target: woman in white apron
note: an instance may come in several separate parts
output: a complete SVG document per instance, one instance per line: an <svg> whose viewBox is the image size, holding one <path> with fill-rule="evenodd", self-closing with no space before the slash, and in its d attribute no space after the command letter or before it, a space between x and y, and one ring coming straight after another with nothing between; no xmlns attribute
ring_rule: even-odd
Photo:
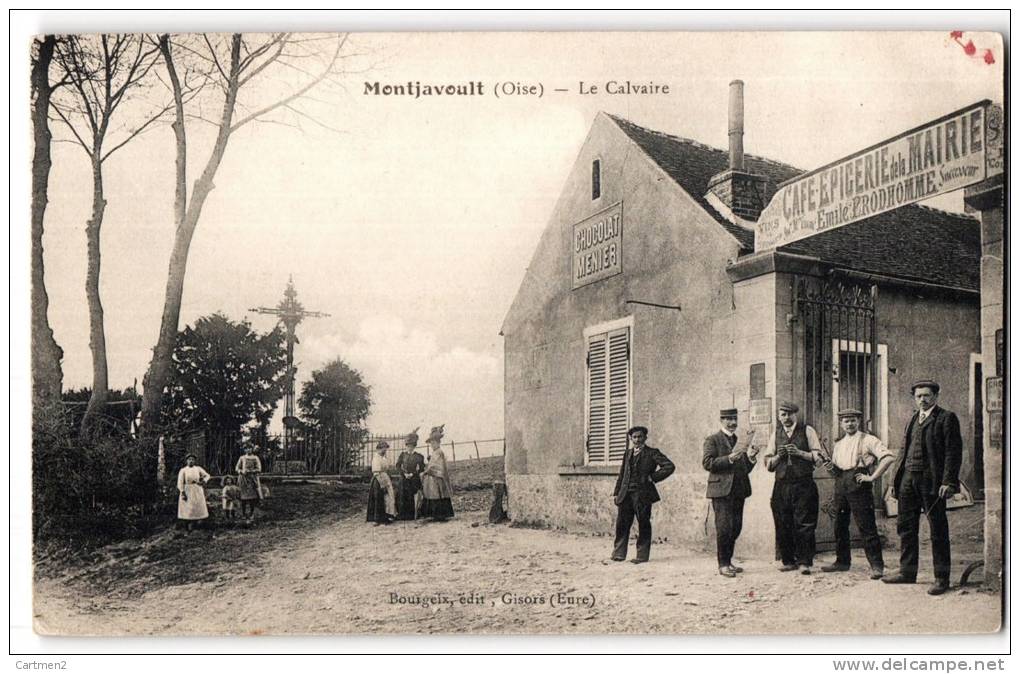
<svg viewBox="0 0 1020 674"><path fill-rule="evenodd" d="M179 471L177 486L179 491L178 514L178 519L185 523L189 532L193 529L195 522L206 519L209 515L203 485L211 477L202 467L195 465L195 455L188 454L186 458L186 466Z"/></svg>
<svg viewBox="0 0 1020 674"><path fill-rule="evenodd" d="M366 521L372 522L376 525L383 524L390 524L397 514L395 491L390 477L386 470L392 465L386 455L389 446L387 442L381 440L377 445L372 461L372 480L370 484L368 505Z"/></svg>

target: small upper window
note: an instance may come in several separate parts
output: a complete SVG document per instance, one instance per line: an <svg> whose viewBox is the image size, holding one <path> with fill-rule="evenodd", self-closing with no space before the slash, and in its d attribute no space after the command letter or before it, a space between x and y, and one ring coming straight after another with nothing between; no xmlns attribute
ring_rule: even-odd
<svg viewBox="0 0 1020 674"><path fill-rule="evenodd" d="M592 199L595 200L600 198L601 194L601 171L600 160L597 159L592 162Z"/></svg>

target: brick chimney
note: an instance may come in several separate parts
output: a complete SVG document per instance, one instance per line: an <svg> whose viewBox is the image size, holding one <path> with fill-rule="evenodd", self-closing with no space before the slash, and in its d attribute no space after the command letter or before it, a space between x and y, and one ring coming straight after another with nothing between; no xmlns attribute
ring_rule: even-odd
<svg viewBox="0 0 1020 674"><path fill-rule="evenodd" d="M767 180L765 176L751 173L744 170L743 136L744 132L743 89L744 83L740 80L735 80L730 83L729 92L728 148L729 164L727 169L711 178L708 185L710 203L714 195L731 214L745 220L756 221L766 204L765 199Z"/></svg>

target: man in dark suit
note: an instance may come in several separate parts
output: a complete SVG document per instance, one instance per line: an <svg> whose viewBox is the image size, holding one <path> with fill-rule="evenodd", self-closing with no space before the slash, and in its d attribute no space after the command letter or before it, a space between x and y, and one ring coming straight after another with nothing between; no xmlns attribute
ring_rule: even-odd
<svg viewBox="0 0 1020 674"><path fill-rule="evenodd" d="M901 540L900 573L883 579L887 584L915 583L918 569L920 513L927 513L931 538L935 581L928 591L929 595L940 595L948 590L951 565L949 530L946 512L946 500L959 490L959 474L962 458L962 440L958 418L955 414L938 406L939 384L931 380L921 380L913 384L911 389L918 411L913 414L907 425L893 485L894 496L898 499L897 532Z"/></svg>
<svg viewBox="0 0 1020 674"><path fill-rule="evenodd" d="M750 435L743 442L739 442L736 433L738 425L738 414L735 408L720 410L721 429L704 440L702 462L704 469L710 472L706 496L711 499L714 512L717 541L717 558L720 574L732 578L744 569L731 564L735 543L741 532L743 511L745 499L751 495L751 486L748 474L755 466L758 448L746 449Z"/></svg>
<svg viewBox="0 0 1020 674"><path fill-rule="evenodd" d="M649 429L636 425L627 431L630 444L623 458L617 482L613 494L618 510L615 529L615 544L611 559L615 561L625 561L630 533L635 516L638 522L637 554L631 563L643 563L649 561L652 538L651 515L652 505L661 499L654 484L665 479L674 472L675 466L659 449L645 445Z"/></svg>

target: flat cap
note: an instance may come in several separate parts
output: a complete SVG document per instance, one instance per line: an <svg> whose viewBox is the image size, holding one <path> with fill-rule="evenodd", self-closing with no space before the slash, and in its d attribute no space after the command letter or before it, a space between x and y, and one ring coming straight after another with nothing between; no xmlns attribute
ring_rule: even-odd
<svg viewBox="0 0 1020 674"><path fill-rule="evenodd" d="M854 408L844 408L838 412L838 418L849 417L861 417L863 413L859 410Z"/></svg>
<svg viewBox="0 0 1020 674"><path fill-rule="evenodd" d="M916 381L912 384L910 389L913 394L917 388L926 387L931 389L934 393L938 394L940 390L939 384L933 380L929 379L923 379Z"/></svg>
<svg viewBox="0 0 1020 674"><path fill-rule="evenodd" d="M719 414L720 418L738 418L738 410L735 408L725 408L721 409Z"/></svg>
<svg viewBox="0 0 1020 674"><path fill-rule="evenodd" d="M799 407L797 404L790 401L783 401L779 403L778 408L779 410L793 413L797 413L799 411Z"/></svg>

